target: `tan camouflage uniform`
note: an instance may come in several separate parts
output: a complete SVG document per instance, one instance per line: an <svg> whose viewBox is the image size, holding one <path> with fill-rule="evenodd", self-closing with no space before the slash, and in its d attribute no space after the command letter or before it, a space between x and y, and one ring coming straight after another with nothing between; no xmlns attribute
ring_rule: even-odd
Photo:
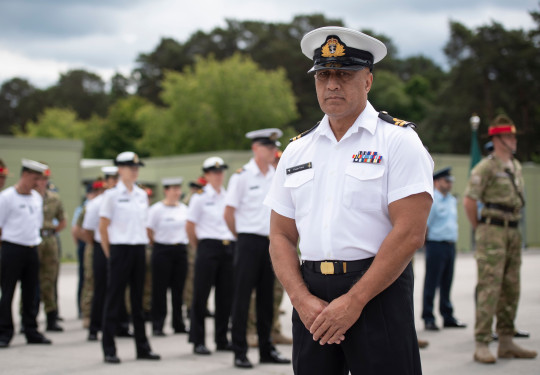
<svg viewBox="0 0 540 375"><path fill-rule="evenodd" d="M491 328L494 314L497 318L497 331L499 335L514 335L514 326L520 291L521 237L519 229L491 224L479 223L475 233L478 274L475 337L477 342L488 343L491 339ZM513 212L492 208L482 207L481 216L506 221L519 221L521 216L520 209L523 205L522 201L524 182L520 163L516 160L512 160L515 188L512 183L511 177L502 161L492 155L478 163L472 171L465 195L484 204L489 203L514 208Z"/></svg>
<svg viewBox="0 0 540 375"><path fill-rule="evenodd" d="M55 299L56 291L56 280L58 276L59 268L59 251L57 239L55 235L55 227L53 220L63 221L65 217L63 206L57 193L52 192L47 190L44 197L43 204L43 210L44 218L42 232L42 243L38 246L38 251L40 263L39 273L40 291L40 296L43 303L45 312L49 313L57 310L57 304Z"/></svg>

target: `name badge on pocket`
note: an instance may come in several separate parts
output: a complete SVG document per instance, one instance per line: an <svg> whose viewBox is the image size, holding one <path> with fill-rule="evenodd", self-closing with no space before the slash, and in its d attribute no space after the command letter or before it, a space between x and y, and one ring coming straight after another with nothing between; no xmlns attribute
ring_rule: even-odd
<svg viewBox="0 0 540 375"><path fill-rule="evenodd" d="M286 169L286 174L288 175L304 170L313 168L312 167L312 163L310 162L307 163L299 165L289 168Z"/></svg>

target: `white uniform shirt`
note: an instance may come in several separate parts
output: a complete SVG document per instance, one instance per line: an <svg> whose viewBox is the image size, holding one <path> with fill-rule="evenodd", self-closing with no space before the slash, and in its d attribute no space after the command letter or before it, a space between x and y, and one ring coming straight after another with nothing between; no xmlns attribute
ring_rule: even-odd
<svg viewBox="0 0 540 375"><path fill-rule="evenodd" d="M339 142L335 138L326 115L315 130L295 141L291 142L284 152L278 165L273 183L265 202L278 214L295 220L300 238L301 259L306 260L358 260L375 256L381 244L392 228L388 211L388 204L416 193L427 192L433 197L433 161L413 129L395 126L378 118L378 114L368 101L366 108ZM376 163L365 162L362 155L367 159L370 152Z"/></svg>
<svg viewBox="0 0 540 375"><path fill-rule="evenodd" d="M229 182L226 199L226 205L235 208L235 220L237 233L247 233L265 236L269 236L270 218L270 208L264 205L263 202L270 188L275 171L274 167L270 165L267 174L263 175L253 158L244 166L243 171L235 173L231 178Z"/></svg>
<svg viewBox="0 0 540 375"><path fill-rule="evenodd" d="M148 244L146 225L148 209L148 197L145 191L135 185L130 193L120 180L115 187L106 191L103 195L103 201L100 207L99 216L107 218L111 220L110 224L108 228L109 243L114 244L135 245Z"/></svg>
<svg viewBox="0 0 540 375"><path fill-rule="evenodd" d="M40 234L40 230L43 224L43 198L37 191L33 190L27 195L18 193L13 186L6 189L0 193L0 227L2 230L2 241L6 241L25 246L36 246L40 244L42 240Z"/></svg>
<svg viewBox="0 0 540 375"><path fill-rule="evenodd" d="M215 191L211 185L208 184L203 188L201 193L194 194L191 198L189 206L187 220L195 223L196 238L200 240L205 239L230 240L234 240L234 236L227 227L224 217L225 202L226 190L222 187L219 194Z"/></svg>
<svg viewBox="0 0 540 375"><path fill-rule="evenodd" d="M100 207L103 201L104 194L101 194L96 197L88 202L86 206L85 214L82 225L83 229L89 230L94 232L93 238L95 242L101 242L101 235L99 231L100 211Z"/></svg>
<svg viewBox="0 0 540 375"><path fill-rule="evenodd" d="M188 208L183 202L175 206L167 206L162 202L158 202L150 207L148 217L147 228L151 229L154 233L154 241L163 244L188 244L188 238L185 229Z"/></svg>

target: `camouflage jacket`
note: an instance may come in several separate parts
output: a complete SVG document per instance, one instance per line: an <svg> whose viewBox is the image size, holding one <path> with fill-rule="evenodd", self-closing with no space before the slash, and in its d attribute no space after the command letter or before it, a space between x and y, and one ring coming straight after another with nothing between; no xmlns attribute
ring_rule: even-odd
<svg viewBox="0 0 540 375"><path fill-rule="evenodd" d="M482 216L496 218L512 220L519 220L521 216L519 211L523 206L522 197L524 197L524 183L521 164L517 160L512 159L514 172L512 173L506 165L498 158L490 155L479 162L473 169L464 195L483 203L484 205L489 203L514 208L514 212L507 212L493 208L483 207L481 212ZM512 182L512 174L514 179L514 185Z"/></svg>
<svg viewBox="0 0 540 375"><path fill-rule="evenodd" d="M47 190L43 199L43 229L54 229L58 223L65 219L65 215L63 206L58 194L54 192ZM53 222L55 218L58 222Z"/></svg>

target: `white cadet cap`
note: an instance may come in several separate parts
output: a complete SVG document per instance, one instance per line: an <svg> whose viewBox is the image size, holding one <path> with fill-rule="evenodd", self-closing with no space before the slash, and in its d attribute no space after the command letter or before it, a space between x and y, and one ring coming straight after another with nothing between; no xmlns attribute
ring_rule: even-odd
<svg viewBox="0 0 540 375"><path fill-rule="evenodd" d="M119 154L118 155L114 161L115 165L120 166L144 166L144 163L141 161L136 153L130 151L126 151Z"/></svg>
<svg viewBox="0 0 540 375"><path fill-rule="evenodd" d="M348 28L333 26L329 26L316 29L306 34L301 41L301 49L304 55L313 60L314 64L309 72L325 69L352 70L360 70L367 66L371 71L374 64L382 60L387 55L387 49L385 45L377 39L358 31Z"/></svg>
<svg viewBox="0 0 540 375"><path fill-rule="evenodd" d="M106 166L101 168L102 173L106 176L113 176L118 174L118 167L116 166Z"/></svg>
<svg viewBox="0 0 540 375"><path fill-rule="evenodd" d="M182 177L169 177L167 178L163 178L161 181L163 187L174 186L178 186L182 185L183 179Z"/></svg>
<svg viewBox="0 0 540 375"><path fill-rule="evenodd" d="M35 172L43 174L44 173L49 169L48 165L35 161L27 159L22 159L22 166L27 169L31 170Z"/></svg>
<svg viewBox="0 0 540 375"><path fill-rule="evenodd" d="M267 128L265 129L261 129L248 132L245 136L250 139L254 142L259 142L263 144L271 144L280 147L277 145L278 141L277 140L284 134L280 129L276 128Z"/></svg>
<svg viewBox="0 0 540 375"><path fill-rule="evenodd" d="M228 167L224 162L222 158L214 156L214 157L207 158L203 163L203 164L202 168L203 172L207 172L211 170L220 170L227 169Z"/></svg>

